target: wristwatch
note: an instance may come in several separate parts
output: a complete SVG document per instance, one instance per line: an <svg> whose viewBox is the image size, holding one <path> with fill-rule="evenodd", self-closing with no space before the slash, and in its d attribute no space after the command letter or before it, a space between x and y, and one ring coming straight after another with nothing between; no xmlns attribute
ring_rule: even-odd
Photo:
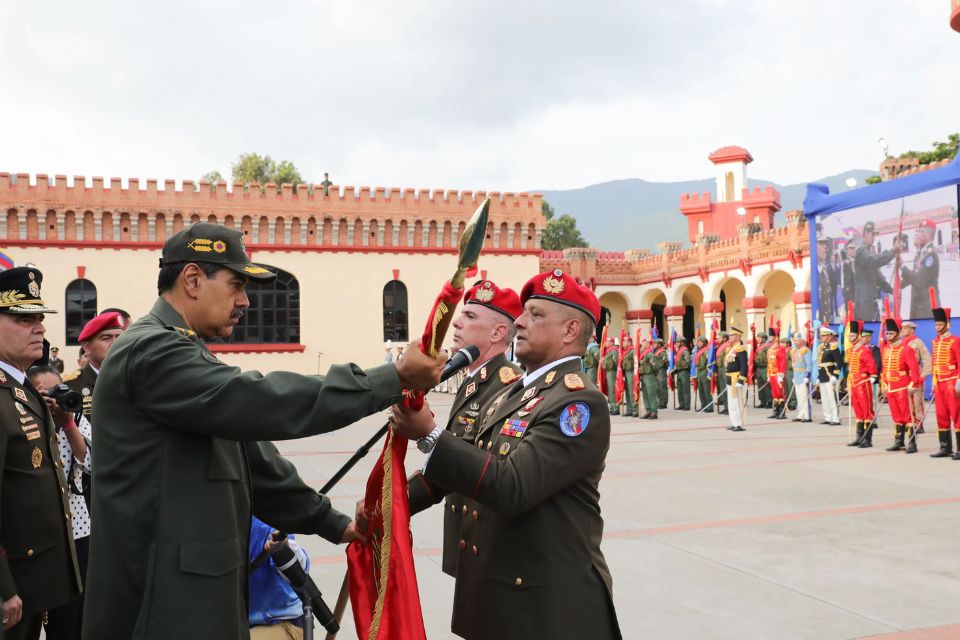
<svg viewBox="0 0 960 640"><path fill-rule="evenodd" d="M444 429L438 424L428 435L418 439L417 442L417 446L420 451L424 453L430 453L435 446L443 430Z"/></svg>

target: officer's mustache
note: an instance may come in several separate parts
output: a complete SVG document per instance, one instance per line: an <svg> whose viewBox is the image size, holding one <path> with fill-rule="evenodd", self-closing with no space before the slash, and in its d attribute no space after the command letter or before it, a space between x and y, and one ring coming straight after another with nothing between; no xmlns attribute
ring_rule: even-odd
<svg viewBox="0 0 960 640"><path fill-rule="evenodd" d="M244 314L244 310L241 308L236 308L231 312L230 317L232 319L238 319L238 320L242 318Z"/></svg>

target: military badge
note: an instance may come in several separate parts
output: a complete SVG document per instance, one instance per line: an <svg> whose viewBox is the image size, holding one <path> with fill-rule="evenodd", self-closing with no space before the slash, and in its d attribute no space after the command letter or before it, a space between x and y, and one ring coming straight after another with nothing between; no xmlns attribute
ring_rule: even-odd
<svg viewBox="0 0 960 640"><path fill-rule="evenodd" d="M17 397L24 403L29 403L25 393L23 389L19 388L14 388L14 392Z"/></svg>
<svg viewBox="0 0 960 640"><path fill-rule="evenodd" d="M39 297L40 293L40 289L35 281L31 281L28 285L28 290L31 295L35 298Z"/></svg>
<svg viewBox="0 0 960 640"><path fill-rule="evenodd" d="M554 370L549 372L546 376L545 380L545 384L550 385L554 380L556 376L556 371Z"/></svg>
<svg viewBox="0 0 960 640"><path fill-rule="evenodd" d="M490 302L494 296L494 292L489 288L484 288L476 291L474 295L474 299L480 302ZM486 286L490 283L485 283Z"/></svg>
<svg viewBox="0 0 960 640"><path fill-rule="evenodd" d="M527 429L529 423L525 421L507 418L504 422L500 432L500 434L512 437L521 438Z"/></svg>
<svg viewBox="0 0 960 640"><path fill-rule="evenodd" d="M35 447L31 455L31 462L34 469L39 469L42 463L43 456L41 451L39 447Z"/></svg>
<svg viewBox="0 0 960 640"><path fill-rule="evenodd" d="M567 389L571 391L581 390L585 388L585 386L580 376L574 373L564 375L564 383Z"/></svg>
<svg viewBox="0 0 960 640"><path fill-rule="evenodd" d="M89 388L85 387L84 387L81 392L83 396L87 396L87 397L91 395L91 391Z"/></svg>
<svg viewBox="0 0 960 640"><path fill-rule="evenodd" d="M499 370L498 374L502 384L510 384L518 379L519 376L509 367L503 367Z"/></svg>
<svg viewBox="0 0 960 640"><path fill-rule="evenodd" d="M481 381L486 381L488 375L486 366L485 366L481 368L480 373L480 377Z"/></svg>
<svg viewBox="0 0 960 640"><path fill-rule="evenodd" d="M212 247L213 241L209 239L201 238L196 238L187 243L187 247L197 252L209 252L213 251Z"/></svg>
<svg viewBox="0 0 960 640"><path fill-rule="evenodd" d="M15 401L14 403L15 407L20 414L22 415L26 415L27 413L25 407L19 402Z"/></svg>
<svg viewBox="0 0 960 640"><path fill-rule="evenodd" d="M508 442L503 442L499 450L500 455L507 455L510 449L510 443Z"/></svg>
<svg viewBox="0 0 960 640"><path fill-rule="evenodd" d="M521 401L525 401L532 397L536 394L537 388L532 386L531 388L524 392L521 398Z"/></svg>
<svg viewBox="0 0 960 640"><path fill-rule="evenodd" d="M556 270L553 275L548 275L543 281L543 286L546 293L558 295L564 291L565 285L564 281L558 278L562 276L562 272L560 270Z"/></svg>
<svg viewBox="0 0 960 640"><path fill-rule="evenodd" d="M469 405L469 410L476 412L480 410L480 406L478 402L474 402Z"/></svg>
<svg viewBox="0 0 960 640"><path fill-rule="evenodd" d="M544 398L543 396L539 396L529 401L518 413L519 416L525 416L531 413L533 410Z"/></svg>
<svg viewBox="0 0 960 640"><path fill-rule="evenodd" d="M475 381L472 381L467 385L465 393L466 397L468 397L472 395L476 390L477 386Z"/></svg>
<svg viewBox="0 0 960 640"><path fill-rule="evenodd" d="M7 380L5 375L1 370L0 373L0 383L4 383L5 384Z"/></svg>
<svg viewBox="0 0 960 640"><path fill-rule="evenodd" d="M213 243L212 247L214 251L218 253L222 253L226 252L227 248L226 244L223 240L218 240Z"/></svg>
<svg viewBox="0 0 960 640"><path fill-rule="evenodd" d="M568 436L573 437L581 435L587 428L590 417L590 410L586 403L580 402L569 404L560 415L560 426L561 432Z"/></svg>

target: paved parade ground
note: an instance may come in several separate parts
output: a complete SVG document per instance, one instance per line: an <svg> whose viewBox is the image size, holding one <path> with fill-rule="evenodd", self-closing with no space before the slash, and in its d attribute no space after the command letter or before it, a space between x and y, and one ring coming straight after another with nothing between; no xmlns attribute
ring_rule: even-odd
<svg viewBox="0 0 960 640"><path fill-rule="evenodd" d="M624 638L757 639L960 638L960 462L928 458L936 448L935 427L919 438L920 454L887 453L882 450L892 442L888 409L882 406L883 420L872 449L847 448L847 428L766 419L770 410L749 410L744 434L725 431L725 416L662 411L657 422L615 417L607 467L600 486L605 527L603 549L612 572L616 604ZM412 525L421 598L428 638L448 638L454 580L440 572L442 511L438 506L414 518ZM318 488L383 421L381 414L329 435L277 445L296 464L307 482ZM343 550L311 536L300 539L313 561L312 573L332 609L346 568ZM330 493L336 507L352 513L374 459L371 453ZM445 421L452 396L433 394L430 399L439 423ZM577 607L576 585L566 585L556 594ZM357 638L349 609L339 638ZM407 461L408 472L421 464L424 456L412 446Z"/></svg>

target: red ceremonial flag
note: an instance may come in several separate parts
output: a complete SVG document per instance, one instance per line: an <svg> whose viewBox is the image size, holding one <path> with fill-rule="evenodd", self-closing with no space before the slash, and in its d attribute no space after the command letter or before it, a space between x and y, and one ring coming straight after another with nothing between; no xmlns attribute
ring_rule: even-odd
<svg viewBox="0 0 960 640"><path fill-rule="evenodd" d="M757 350L757 341L755 323L751 323L750 327L751 335L751 344L750 357L748 363L747 385L753 384L755 371L755 362Z"/></svg>
<svg viewBox="0 0 960 640"><path fill-rule="evenodd" d="M382 453L368 479L364 503L371 510L368 545L355 540L347 548L349 584L349 593L358 637L371 640L425 640L426 636L417 586L409 524L410 517L404 461L408 443L407 439L394 433L391 428L387 435Z"/></svg>
<svg viewBox="0 0 960 640"><path fill-rule="evenodd" d="M635 355L634 360L634 373L633 394L634 404L638 403L640 385L639 364L640 357L641 331L639 327L636 330L634 342L634 351Z"/></svg>
<svg viewBox="0 0 960 640"><path fill-rule="evenodd" d="M598 388L605 396L608 394L605 371L602 365L603 360L607 350L606 346L608 325L604 325L602 332L600 347L600 361L597 368L597 378L596 383Z"/></svg>
<svg viewBox="0 0 960 640"><path fill-rule="evenodd" d="M622 325L620 335L620 342L618 356L618 361L615 390L616 403L621 403L623 400L623 396L625 388L625 378L623 369L624 345L625 337L627 335Z"/></svg>

